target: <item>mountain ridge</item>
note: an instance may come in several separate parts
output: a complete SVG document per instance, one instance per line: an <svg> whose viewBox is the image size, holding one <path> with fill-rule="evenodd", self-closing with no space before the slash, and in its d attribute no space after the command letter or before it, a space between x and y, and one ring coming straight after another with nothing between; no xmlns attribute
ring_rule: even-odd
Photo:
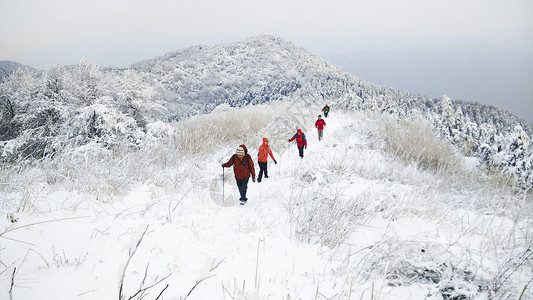
<svg viewBox="0 0 533 300"><path fill-rule="evenodd" d="M49 156L67 145L75 147L93 142L110 149L125 142L134 145L141 143L152 123L176 121L195 115L209 113L222 104L239 107L277 101L289 101L302 106L321 106L328 104L334 109L374 111L408 119L423 118L430 122L441 135L466 153L480 156L492 164L510 168L510 173L522 173L533 168L528 160L532 128L513 115L494 107L467 102L455 101L447 97L436 99L407 93L366 82L296 45L275 36L263 35L217 46L197 46L187 48L134 64L129 69L103 69L93 63L84 61L74 66L58 66L42 71L24 73L1 86L5 101L0 108L2 116L0 140L4 141L2 158L9 160L31 157Z"/></svg>
<svg viewBox="0 0 533 300"><path fill-rule="evenodd" d="M372 101L377 92L365 93L369 90L379 90L378 94L390 93L394 94L392 101L404 100L408 102L419 101L421 106L436 106L442 99L429 97L418 93L414 94L364 81L353 74L328 61L317 56L294 44L274 35L260 35L233 42L212 46L200 45L184 48L132 64L129 68L111 69L101 68L106 71L117 72L132 69L145 74L142 79L147 81L151 85L166 90L166 96L176 99L164 104L183 114L175 113L169 119L177 119L199 113L208 112L224 102L234 106L263 103L267 101L282 99L299 91L296 95L307 103L323 100L329 102L334 102L343 107L353 107L353 103L346 103L358 97L359 102ZM251 68L241 74L252 78L244 86L244 91L236 91L235 85L242 90L243 83L235 79L222 85L223 78L235 73L235 69L219 68L214 60L219 59L220 63L235 64L235 57L243 56L242 51L246 51L248 45L252 55L262 54L260 62L272 65L275 61L282 62L277 55L268 56L255 49L272 49L285 54L284 58L295 63L291 65L284 64L282 68L272 68L270 72L261 72ZM457 106L477 106L486 107L479 110L496 114L506 120L513 120L503 125L511 129L517 122L531 134L533 130L533 126L511 113L495 106L467 100L451 100ZM298 72L307 69L311 70L313 76L319 75L328 80L333 77L341 80L338 84L326 86L321 82L305 79L306 73ZM25 66L15 62L4 62L10 64L0 64L0 77L5 78L16 70L13 65L35 71L32 67ZM195 76L199 79L196 83L184 84L176 83L186 75L190 78ZM476 119L480 117L469 109L465 112L479 124L486 121ZM321 65L323 69L335 70L328 72L317 71L311 64ZM388 110L389 103L379 104L381 110ZM164 81L152 79L150 75L160 75ZM298 62L298 60L309 61L307 65ZM194 63L199 63L195 70L191 70ZM269 74L280 72L272 78ZM73 69L76 65L63 67ZM171 79L170 73L176 77ZM394 106L402 106L397 102ZM224 87L231 91L225 92ZM323 90L318 94L316 90ZM490 116L483 119L491 119ZM288 70L283 70L288 66ZM194 93L189 92L194 89Z"/></svg>
<svg viewBox="0 0 533 300"><path fill-rule="evenodd" d="M356 82L351 74L346 73L339 68L311 54L304 49L274 36L266 35L215 46L194 46L134 64L130 67L138 72L155 74L160 78L165 89L176 92L174 96L179 101L204 104L204 109L209 111L221 103L227 103L233 106L264 103L270 101L280 100L289 96L298 98L306 103L312 103L318 100L330 101L334 98L353 92ZM331 80L326 84L315 79L317 75ZM316 92L320 89L321 93Z"/></svg>
<svg viewBox="0 0 533 300"><path fill-rule="evenodd" d="M2 82L11 76L14 72L18 70L18 69L35 70L34 68L14 61L0 61L0 82Z"/></svg>

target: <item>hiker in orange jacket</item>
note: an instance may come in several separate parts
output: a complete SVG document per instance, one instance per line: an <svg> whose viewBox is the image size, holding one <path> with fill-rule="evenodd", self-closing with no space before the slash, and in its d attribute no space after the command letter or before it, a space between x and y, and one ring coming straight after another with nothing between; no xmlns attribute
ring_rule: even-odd
<svg viewBox="0 0 533 300"><path fill-rule="evenodd" d="M271 149L269 146L269 142L268 138L264 137L263 140L263 144L259 147L258 156L258 162L260 169L260 171L258 177L258 182L261 182L263 173L265 178L268 178L267 163L269 154L276 165L278 163L277 162L274 157Z"/></svg>
<svg viewBox="0 0 533 300"><path fill-rule="evenodd" d="M242 205L249 199L246 198L247 186L251 175L252 181L255 182L255 171L253 161L251 157L248 153L246 146L242 143L237 149L235 154L224 164L221 166L227 168L233 165L234 169L234 173L238 188L241 196L240 199Z"/></svg>

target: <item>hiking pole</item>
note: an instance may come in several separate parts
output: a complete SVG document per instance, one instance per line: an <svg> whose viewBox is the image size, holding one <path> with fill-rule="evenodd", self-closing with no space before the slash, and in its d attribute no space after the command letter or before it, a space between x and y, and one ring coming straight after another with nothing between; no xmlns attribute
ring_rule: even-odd
<svg viewBox="0 0 533 300"><path fill-rule="evenodd" d="M225 203L224 190L224 167L222 167L223 169L222 184L223 182L222 187L222 203Z"/></svg>

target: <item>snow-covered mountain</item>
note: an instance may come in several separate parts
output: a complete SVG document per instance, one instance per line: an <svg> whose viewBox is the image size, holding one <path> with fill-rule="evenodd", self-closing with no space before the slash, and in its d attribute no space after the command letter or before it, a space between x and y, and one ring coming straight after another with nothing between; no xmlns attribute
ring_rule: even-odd
<svg viewBox="0 0 533 300"><path fill-rule="evenodd" d="M134 64L132 68L140 73L149 75L154 86L159 86L171 95L172 103L179 103L183 106L177 114L178 118L192 110L193 114L200 112L209 112L218 104L227 103L233 106L242 106L289 98L302 100L307 103L333 103L344 108L369 108L394 114L412 114L414 110L426 114L441 114L441 100L402 92L365 82L298 46L275 36L265 35L216 46L198 46L167 54L157 58ZM468 102L451 100L456 109L461 107L464 114L477 123L493 123L499 131L511 128L519 124L523 127L529 127L514 116L495 107Z"/></svg>
<svg viewBox="0 0 533 300"><path fill-rule="evenodd" d="M18 69L0 87L0 148L2 155L0 174L0 299L456 299L526 299L532 297L533 260L532 244L531 137L527 127L511 115L491 107L403 93L361 81L291 43L270 35L213 47L193 47L139 63L126 70L103 69L87 61L74 66L57 66L36 73ZM259 183L249 182L248 204L234 206L238 193L231 169L221 169L240 143L247 145L257 170L257 150L263 137L269 137L277 164L269 160L269 178ZM319 141L313 124L325 103L331 104L324 140ZM303 160L294 145L286 142L300 127L309 139Z"/></svg>
<svg viewBox="0 0 533 300"><path fill-rule="evenodd" d="M213 47L199 46L185 49L135 64L128 69L103 69L89 62L82 62L75 66L56 66L40 72L18 71L0 86L2 96L0 133L2 160L9 161L53 155L67 147L77 147L94 141L107 149L126 144L137 146L150 129L150 124L159 121L167 122L209 112L222 104L238 107L283 100L293 101L306 105L323 105L328 103L337 109L358 110L370 110L410 119L421 117L431 122L436 130L466 153L483 158L489 165L504 169L507 173L518 177L523 185L533 182L530 142L532 129L511 114L489 106L445 98L437 99L401 92L362 81L290 42L267 34Z"/></svg>
<svg viewBox="0 0 533 300"><path fill-rule="evenodd" d="M206 46L192 47L132 65L132 69L142 74L155 86L159 87L170 95L169 105L179 105L180 109L175 112L177 118L188 115L210 111L223 102L236 107L285 99L300 99L307 103L319 103L342 99L358 90L358 80L339 68L321 59L298 46L274 36L260 36L232 43L210 47Z"/></svg>

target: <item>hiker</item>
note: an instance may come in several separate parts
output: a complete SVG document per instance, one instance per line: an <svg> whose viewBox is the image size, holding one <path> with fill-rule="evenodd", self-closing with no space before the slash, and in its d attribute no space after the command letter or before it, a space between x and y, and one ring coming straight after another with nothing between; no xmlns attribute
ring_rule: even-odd
<svg viewBox="0 0 533 300"><path fill-rule="evenodd" d="M244 205L248 199L246 198L247 186L251 175L252 181L255 182L255 171L253 161L251 157L248 153L246 146L242 144L237 147L236 153L229 159L227 163L222 164L223 169L225 167L230 168L233 164L234 173L238 188L240 193L240 197L241 205Z"/></svg>
<svg viewBox="0 0 533 300"><path fill-rule="evenodd" d="M302 159L304 155L304 146L306 150L307 148L307 143L305 135L301 130L302 129L298 129L296 134L290 139L288 141L290 142L296 139L298 148L299 150L299 155Z"/></svg>
<svg viewBox="0 0 533 300"><path fill-rule="evenodd" d="M269 146L269 142L268 138L264 137L263 138L263 144L259 147L258 158L258 162L260 169L260 170L257 181L261 182L263 174L265 178L268 178L267 163L269 154L276 165L278 163L277 162L274 157L272 151Z"/></svg>
<svg viewBox="0 0 533 300"><path fill-rule="evenodd" d="M324 126L326 126L326 122L322 119L321 115L318 115L318 119L315 123L315 126L318 130L318 139L321 140L323 136L323 135Z"/></svg>
<svg viewBox="0 0 533 300"><path fill-rule="evenodd" d="M328 116L329 111L330 109L328 105L326 104L323 108L322 110L324 114L324 117L327 118Z"/></svg>

